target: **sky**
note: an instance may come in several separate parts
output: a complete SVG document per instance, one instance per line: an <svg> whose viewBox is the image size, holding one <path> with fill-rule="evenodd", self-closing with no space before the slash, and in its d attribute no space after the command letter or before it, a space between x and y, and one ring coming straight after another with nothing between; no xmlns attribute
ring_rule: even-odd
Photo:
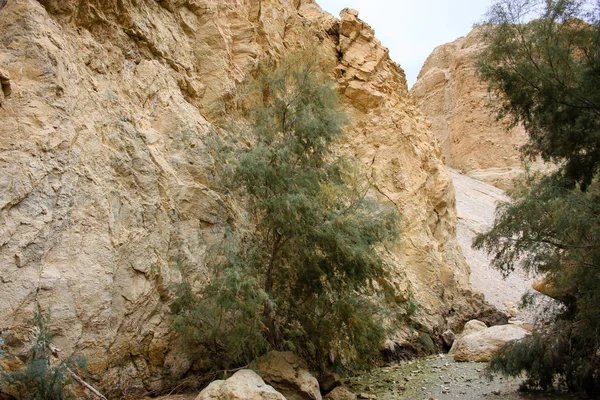
<svg viewBox="0 0 600 400"><path fill-rule="evenodd" d="M471 30L474 23L481 21L492 0L315 0L322 8L337 17L342 9L347 7L359 10L359 18L368 23L375 31L375 35L390 51L390 57L404 69L409 88L413 85L420 70L426 59L435 47L455 40L460 37L468 34Z"/></svg>

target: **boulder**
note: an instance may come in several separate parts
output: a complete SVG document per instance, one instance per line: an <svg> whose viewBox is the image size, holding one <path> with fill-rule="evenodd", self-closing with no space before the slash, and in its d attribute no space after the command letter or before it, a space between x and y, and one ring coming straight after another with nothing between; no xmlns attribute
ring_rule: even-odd
<svg viewBox="0 0 600 400"><path fill-rule="evenodd" d="M451 347L454 342L456 338L456 337L455 333L451 330L446 330L442 335L442 339L444 343L447 347Z"/></svg>
<svg viewBox="0 0 600 400"><path fill-rule="evenodd" d="M322 395L330 392L337 387L342 385L339 375L328 370L319 377L318 381Z"/></svg>
<svg viewBox="0 0 600 400"><path fill-rule="evenodd" d="M235 399L254 400L285 400L285 397L280 393L276 391L273 387L266 384L261 377L251 370L245 369L237 372L227 380L218 380L214 381L201 392L196 398L196 400L231 400Z"/></svg>
<svg viewBox="0 0 600 400"><path fill-rule="evenodd" d="M519 310L518 311L518 306L512 302L506 302L504 303L505 307L505 313L508 317L509 319L517 317Z"/></svg>
<svg viewBox="0 0 600 400"><path fill-rule="evenodd" d="M299 357L290 351L284 352L272 351L254 361L251 366L263 379L279 391L289 400L321 400L322 398L317 379L309 372L306 363Z"/></svg>
<svg viewBox="0 0 600 400"><path fill-rule="evenodd" d="M478 320L471 320L466 323L460 336L466 336L472 333L474 333L483 330L487 328L487 326L485 323Z"/></svg>
<svg viewBox="0 0 600 400"><path fill-rule="evenodd" d="M554 282L547 273L534 281L531 285L533 289L545 295L555 299L557 298L557 295Z"/></svg>
<svg viewBox="0 0 600 400"><path fill-rule="evenodd" d="M356 400L357 396L356 395L345 388L340 386L338 386L324 397L325 399L330 400Z"/></svg>
<svg viewBox="0 0 600 400"><path fill-rule="evenodd" d="M505 344L511 341L520 340L530 334L527 330L515 325L498 325L471 333L460 337L456 340L450 351L454 356L455 361L480 362L488 362L497 351Z"/></svg>

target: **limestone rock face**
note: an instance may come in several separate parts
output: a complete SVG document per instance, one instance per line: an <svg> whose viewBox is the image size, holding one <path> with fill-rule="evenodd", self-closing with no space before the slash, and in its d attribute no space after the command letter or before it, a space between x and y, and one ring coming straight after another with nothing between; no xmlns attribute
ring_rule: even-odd
<svg viewBox="0 0 600 400"><path fill-rule="evenodd" d="M441 334L448 323L446 316L452 316L450 327L456 329L462 326L464 315L473 315L483 300L469 290L469 269L456 242L456 215L453 185L442 161L441 148L429 129L422 115L409 99L404 73L400 67L389 58L387 51L375 37L371 28L358 18L358 11L346 9L341 12L338 50L341 56L336 72L341 89L348 101L354 119L347 135L350 149L366 166L370 180L381 194L398 207L403 221L398 248L387 258L395 272L390 281L380 282L385 286L391 286L394 292L399 294L398 300L406 302L413 298L417 306L417 318L427 331Z"/></svg>
<svg viewBox="0 0 600 400"><path fill-rule="evenodd" d="M495 111L489 107L489 96L486 85L477 77L475 62L476 58L483 48L481 30L477 27L468 35L453 42L437 47L425 62L410 93L417 106L427 117L431 125L431 129L440 141L445 159L449 166L460 170L467 175L502 188L509 187L513 179L523 172L523 167L520 157L519 148L526 143L527 137L524 129L520 126L508 130L508 122L504 120L497 121Z"/></svg>
<svg viewBox="0 0 600 400"><path fill-rule="evenodd" d="M358 11L350 9L344 9L340 14L341 20L339 31L339 42L338 49L341 55L341 59L336 69L336 75L343 89L345 96L349 98L354 106L364 111L376 108L394 96L405 96L407 92L405 75L401 68L389 59L388 51L375 37L373 29L367 24L358 18Z"/></svg>
<svg viewBox="0 0 600 400"><path fill-rule="evenodd" d="M214 381L201 392L196 398L196 400L233 400L237 399L242 400L286 400L286 398L272 387L266 384L254 371L245 369L237 372L227 380L218 380Z"/></svg>
<svg viewBox="0 0 600 400"><path fill-rule="evenodd" d="M397 206L402 218L402 235L385 253L390 278L379 282L400 305L412 300L417 311L410 317L431 334L455 328L481 307L482 299L469 291L469 270L455 241L456 215L452 182L442 163L442 151L421 115L408 99L404 75L356 12L346 9L339 20L324 12L311 0L163 0L159 1L109 0L9 0L0 9L0 328L11 358L25 355L30 338L30 321L34 310L50 311L55 343L65 357L75 354L87 357L93 381L109 396L164 388L192 368L172 331L169 309L176 283L182 280L179 266L193 267L200 278L208 276L202 266L207 247L220 242L228 225L238 217L235 199L224 200L213 188L213 161L207 148L207 134L215 130L215 121L224 116L236 88L265 56L280 57L283 53L312 46L337 66L332 71L346 100L352 119L343 151L356 155L363 163L375 188Z"/></svg>
<svg viewBox="0 0 600 400"><path fill-rule="evenodd" d="M453 354L456 361L475 362L486 362L490 361L493 355L505 344L511 341L520 340L530 334L528 331L516 325L509 324L507 325L498 325L476 331L460 337L455 341L450 353Z"/></svg>

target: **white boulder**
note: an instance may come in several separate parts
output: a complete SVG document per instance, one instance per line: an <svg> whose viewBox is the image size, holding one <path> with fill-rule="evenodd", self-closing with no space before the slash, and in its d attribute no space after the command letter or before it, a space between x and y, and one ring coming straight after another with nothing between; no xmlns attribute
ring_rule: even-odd
<svg viewBox="0 0 600 400"><path fill-rule="evenodd" d="M253 371L248 369L244 369L237 372L227 380L218 380L214 381L208 386L197 396L195 400L286 400L284 396L278 392L271 386L265 383L260 376Z"/></svg>
<svg viewBox="0 0 600 400"><path fill-rule="evenodd" d="M481 330L459 337L454 343L450 351L456 361L483 362L488 362L497 351L505 344L511 341L520 340L530 334L528 331L516 325L509 324L495 326Z"/></svg>

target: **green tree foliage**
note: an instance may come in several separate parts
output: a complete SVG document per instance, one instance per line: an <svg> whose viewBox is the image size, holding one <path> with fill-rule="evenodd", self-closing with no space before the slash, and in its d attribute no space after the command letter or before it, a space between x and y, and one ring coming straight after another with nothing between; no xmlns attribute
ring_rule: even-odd
<svg viewBox="0 0 600 400"><path fill-rule="evenodd" d="M529 386L547 388L558 382L572 390L585 390L591 393L600 391L600 239L600 185L598 181L600 158L600 47L600 4L590 1L566 0L499 0L489 11L485 36L488 46L480 58L480 73L500 99L501 115L510 115L515 123L522 123L530 136L524 152L557 162L558 170L549 176L529 180L525 186L515 190L512 201L499 207L495 223L491 230L477 237L474 244L494 254L493 264L508 275L519 263L532 273L543 273L547 283L551 285L550 294L565 305L553 325L520 342L508 345L490 364L491 371L516 376L526 372Z"/></svg>
<svg viewBox="0 0 600 400"><path fill-rule="evenodd" d="M246 96L251 124L251 142L247 148L230 159L232 174L224 181L229 190L242 195L247 201L247 229L238 228L230 234L226 250L211 263L216 272L214 278L199 298L186 286L182 286L182 296L175 302L176 326L184 338L198 338L193 343L198 349L212 349L212 359L221 359L221 366L244 363L269 349L290 349L302 355L316 367L333 359L350 364L366 360L377 352L382 342L384 331L376 319L376 308L366 297L374 293L372 282L383 275L383 265L375 247L397 234L397 215L394 209L381 204L368 194L368 185L362 184L351 164L335 154L333 146L340 140L345 116L341 110L338 97L317 64L298 56L291 56L276 64L263 67Z"/></svg>
<svg viewBox="0 0 600 400"><path fill-rule="evenodd" d="M545 273L546 282L552 285L548 292L565 306L563 310L557 317L554 325L518 343L511 345L497 356L490 365L492 371L502 372L519 377L524 370L527 374L529 386L547 389L556 381L571 389L594 391L600 388L600 290L598 284L600 277L600 186L595 178L586 191L565 188L559 176L548 176L534 186L515 195L512 202L500 206L493 229L476 239L476 246L485 247L494 252L494 265L509 274L519 262L529 271Z"/></svg>
<svg viewBox="0 0 600 400"><path fill-rule="evenodd" d="M574 183L580 182L583 188L589 184L600 166L600 93L597 89L600 78L600 29L598 7L593 1L571 0L500 0L493 5L488 14L486 36L488 46L481 57L480 70L482 78L488 82L493 91L501 94L502 112L511 117L515 123L523 123L529 135L529 142L524 148L529 155L540 155L546 160L564 163L562 173Z"/></svg>
<svg viewBox="0 0 600 400"><path fill-rule="evenodd" d="M36 333L35 341L30 350L30 359L24 370L10 373L2 373L1 378L11 389L11 393L19 393L19 398L31 400L61 400L74 398L66 388L70 383L68 371L68 363L72 360L66 360L55 361L50 348L52 336L49 329L50 315L44 316L40 313L36 312L33 319L34 328ZM81 361L79 366L84 367Z"/></svg>

